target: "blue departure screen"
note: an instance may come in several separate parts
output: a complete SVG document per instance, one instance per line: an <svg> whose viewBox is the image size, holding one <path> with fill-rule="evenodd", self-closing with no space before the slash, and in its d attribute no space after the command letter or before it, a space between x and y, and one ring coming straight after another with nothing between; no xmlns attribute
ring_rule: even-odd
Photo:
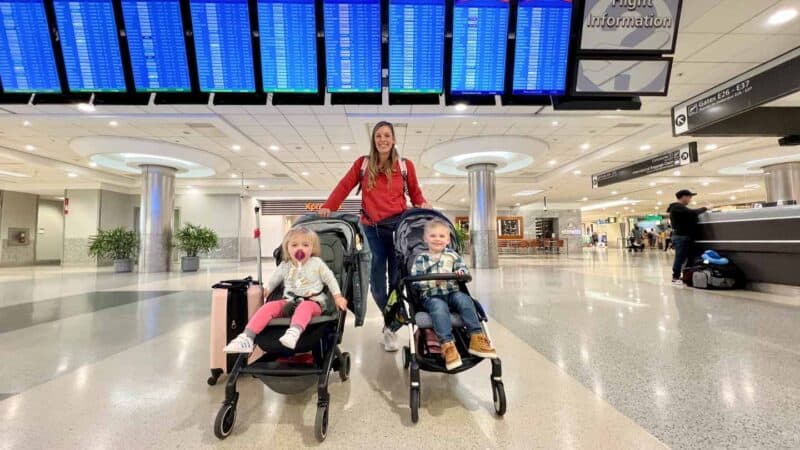
<svg viewBox="0 0 800 450"><path fill-rule="evenodd" d="M520 0L517 19L513 88L513 94L550 95L564 95L565 87L572 6L571 0Z"/></svg>
<svg viewBox="0 0 800 450"><path fill-rule="evenodd" d="M179 0L123 0L122 5L129 49L136 90L144 92L185 92L191 89Z"/></svg>
<svg viewBox="0 0 800 450"><path fill-rule="evenodd" d="M190 5L192 19L200 86L201 92L255 92L255 80L252 55L251 33L247 0L191 0Z"/></svg>
<svg viewBox="0 0 800 450"><path fill-rule="evenodd" d="M258 13L263 86L264 92L318 93L315 11L314 0L258 0Z"/></svg>
<svg viewBox="0 0 800 450"><path fill-rule="evenodd" d="M445 19L444 0L390 0L389 9L389 84L390 92L405 93L442 93L443 52L444 48L444 25Z"/></svg>
<svg viewBox="0 0 800 450"><path fill-rule="evenodd" d="M60 93L61 88L58 76L46 18L42 0L20 0L10 1L0 1L0 77L5 93Z"/></svg>
<svg viewBox="0 0 800 450"><path fill-rule="evenodd" d="M380 0L324 0L324 22L327 78L327 91L332 92L381 92L381 47Z"/></svg>
<svg viewBox="0 0 800 450"><path fill-rule="evenodd" d="M451 92L455 94L503 94L509 7L508 0L455 0L454 9Z"/></svg>
<svg viewBox="0 0 800 450"><path fill-rule="evenodd" d="M69 87L72 92L125 92L126 87L123 73L115 18L111 0L54 0L54 6Z"/></svg>

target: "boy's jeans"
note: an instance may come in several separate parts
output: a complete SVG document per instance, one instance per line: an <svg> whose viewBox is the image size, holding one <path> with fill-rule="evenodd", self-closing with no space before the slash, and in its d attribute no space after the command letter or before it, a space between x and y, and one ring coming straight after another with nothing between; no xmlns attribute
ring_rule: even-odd
<svg viewBox="0 0 800 450"><path fill-rule="evenodd" d="M450 293L446 296L432 296L427 298L423 301L423 305L431 317L435 333L438 335L442 343L453 341L452 326L450 315L451 309L461 317L470 335L482 331L479 319L471 297L463 292L458 291Z"/></svg>

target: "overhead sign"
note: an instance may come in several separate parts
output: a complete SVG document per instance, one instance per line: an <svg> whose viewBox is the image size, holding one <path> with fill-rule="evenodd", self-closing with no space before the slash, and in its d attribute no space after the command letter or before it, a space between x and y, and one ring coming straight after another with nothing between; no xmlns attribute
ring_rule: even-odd
<svg viewBox="0 0 800 450"><path fill-rule="evenodd" d="M676 149L672 150L644 159L640 160L628 165L592 175L592 187L597 188L645 176L677 167L690 164L698 161L697 142L691 142Z"/></svg>
<svg viewBox="0 0 800 450"><path fill-rule="evenodd" d="M582 59L578 60L578 69L573 93L585 95L618 95L622 94L643 95L666 95L672 60L671 58L648 59Z"/></svg>
<svg viewBox="0 0 800 450"><path fill-rule="evenodd" d="M769 102L791 94L800 90L800 46L792 50L718 86L673 107L672 112L673 134L676 136L694 131L709 125L737 115Z"/></svg>
<svg viewBox="0 0 800 450"><path fill-rule="evenodd" d="M584 51L610 51L618 53L635 52L674 53L682 0L586 0L583 15L582 32L580 49Z"/></svg>

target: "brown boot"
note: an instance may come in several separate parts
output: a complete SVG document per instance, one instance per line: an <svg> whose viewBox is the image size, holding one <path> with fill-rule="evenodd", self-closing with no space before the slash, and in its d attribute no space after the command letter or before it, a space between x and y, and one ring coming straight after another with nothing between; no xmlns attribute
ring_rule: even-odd
<svg viewBox="0 0 800 450"><path fill-rule="evenodd" d="M472 354L484 358L496 359L498 357L488 338L482 331L471 335L469 348L468 351Z"/></svg>
<svg viewBox="0 0 800 450"><path fill-rule="evenodd" d="M462 361L459 354L454 342L450 341L442 344L441 346L446 368L449 371L457 368L462 365Z"/></svg>

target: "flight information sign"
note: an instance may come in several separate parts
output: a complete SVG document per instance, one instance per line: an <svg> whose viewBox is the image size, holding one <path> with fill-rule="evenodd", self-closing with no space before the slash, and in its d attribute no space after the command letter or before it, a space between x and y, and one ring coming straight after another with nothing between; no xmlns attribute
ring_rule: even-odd
<svg viewBox="0 0 800 450"><path fill-rule="evenodd" d="M315 6L314 0L258 0L258 13L263 89L267 92L318 93Z"/></svg>
<svg viewBox="0 0 800 450"><path fill-rule="evenodd" d="M517 19L513 87L513 94L530 95L563 95L565 90L572 5L572 0L519 0Z"/></svg>
<svg viewBox="0 0 800 450"><path fill-rule="evenodd" d="M0 77L5 93L61 93L61 87L57 72L53 50L42 0L0 0Z"/></svg>
<svg viewBox="0 0 800 450"><path fill-rule="evenodd" d="M332 93L351 92L381 92L381 47L380 0L324 0L324 22L327 80L327 90Z"/></svg>
<svg viewBox="0 0 800 450"><path fill-rule="evenodd" d="M502 94L504 89L504 79L508 25L509 2L500 0L455 0L453 22L453 40L451 86L451 92L455 94Z"/></svg>
<svg viewBox="0 0 800 450"><path fill-rule="evenodd" d="M253 66L250 22L249 21L248 0L191 0L190 4L200 88L204 92L255 92L255 78Z"/></svg>
<svg viewBox="0 0 800 450"><path fill-rule="evenodd" d="M389 91L396 93L442 93L445 12L444 0L390 0L389 9Z"/></svg>
<svg viewBox="0 0 800 450"><path fill-rule="evenodd" d="M131 63L134 77L135 90L145 92L187 92L191 89L179 0L123 0L122 5Z"/></svg>
<svg viewBox="0 0 800 450"><path fill-rule="evenodd" d="M126 86L122 67L116 22L111 0L54 0L54 7L69 88L72 92L126 92Z"/></svg>

